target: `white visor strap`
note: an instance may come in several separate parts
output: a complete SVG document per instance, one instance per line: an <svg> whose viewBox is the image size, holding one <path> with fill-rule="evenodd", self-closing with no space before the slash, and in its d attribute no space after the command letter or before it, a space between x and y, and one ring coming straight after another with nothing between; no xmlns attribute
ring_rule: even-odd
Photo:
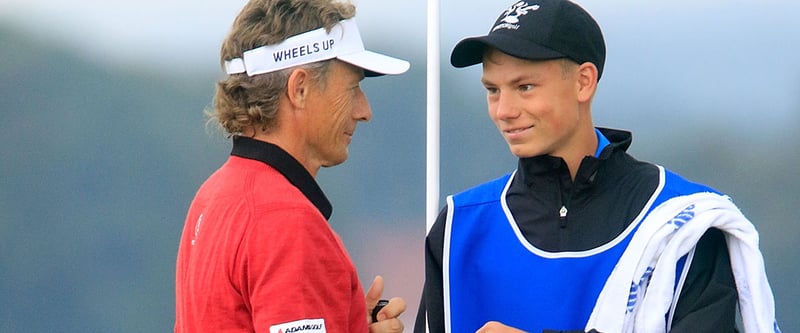
<svg viewBox="0 0 800 333"><path fill-rule="evenodd" d="M236 58L225 62L225 69L228 74L246 73L250 76L272 72L296 66L335 58L339 56L364 51L364 46L354 18L338 22L328 33L325 27L293 36L278 44L264 46L243 52L243 58Z"/></svg>

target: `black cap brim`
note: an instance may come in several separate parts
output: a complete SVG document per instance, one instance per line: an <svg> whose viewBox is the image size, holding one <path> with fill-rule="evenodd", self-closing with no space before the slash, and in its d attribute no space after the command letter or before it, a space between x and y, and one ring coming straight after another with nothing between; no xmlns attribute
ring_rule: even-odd
<svg viewBox="0 0 800 333"><path fill-rule="evenodd" d="M454 48L451 54L450 61L453 66L459 68L466 67L481 63L487 46L490 46L506 54L519 58L531 60L543 60L563 58L566 56L549 48L527 41L501 34L493 34L484 36L466 38L460 41Z"/></svg>

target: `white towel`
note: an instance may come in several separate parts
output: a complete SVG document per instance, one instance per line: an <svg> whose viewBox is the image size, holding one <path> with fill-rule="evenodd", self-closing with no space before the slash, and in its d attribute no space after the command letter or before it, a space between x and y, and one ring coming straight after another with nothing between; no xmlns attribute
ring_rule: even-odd
<svg viewBox="0 0 800 333"><path fill-rule="evenodd" d="M709 228L716 228L722 231L726 236L734 278L737 286L740 311L745 332L780 332L775 319L775 309L773 295L766 277L763 259L758 247L758 235L753 225L727 197L712 193L698 193L671 199L656 207L642 223L602 290L586 327L586 331L593 329L606 333L625 333L638 332L645 333L667 332L667 315L671 310L671 304L678 298L674 291L676 265L679 259L692 251L700 238Z"/></svg>

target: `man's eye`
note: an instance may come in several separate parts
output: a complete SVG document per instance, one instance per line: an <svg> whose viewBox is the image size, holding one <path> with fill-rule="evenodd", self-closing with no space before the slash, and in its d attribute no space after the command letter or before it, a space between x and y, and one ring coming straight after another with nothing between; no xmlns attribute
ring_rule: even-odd
<svg viewBox="0 0 800 333"><path fill-rule="evenodd" d="M519 88L522 91L529 91L533 89L534 87L534 86L530 84L526 84L524 85L520 85Z"/></svg>

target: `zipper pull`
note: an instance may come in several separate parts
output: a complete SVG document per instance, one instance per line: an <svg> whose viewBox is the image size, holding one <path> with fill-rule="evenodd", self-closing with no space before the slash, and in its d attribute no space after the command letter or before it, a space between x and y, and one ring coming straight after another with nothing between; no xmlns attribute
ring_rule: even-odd
<svg viewBox="0 0 800 333"><path fill-rule="evenodd" d="M565 228L566 227L567 219L567 215L568 211L566 207L567 206L562 206L559 211L560 223L559 223L561 228Z"/></svg>

